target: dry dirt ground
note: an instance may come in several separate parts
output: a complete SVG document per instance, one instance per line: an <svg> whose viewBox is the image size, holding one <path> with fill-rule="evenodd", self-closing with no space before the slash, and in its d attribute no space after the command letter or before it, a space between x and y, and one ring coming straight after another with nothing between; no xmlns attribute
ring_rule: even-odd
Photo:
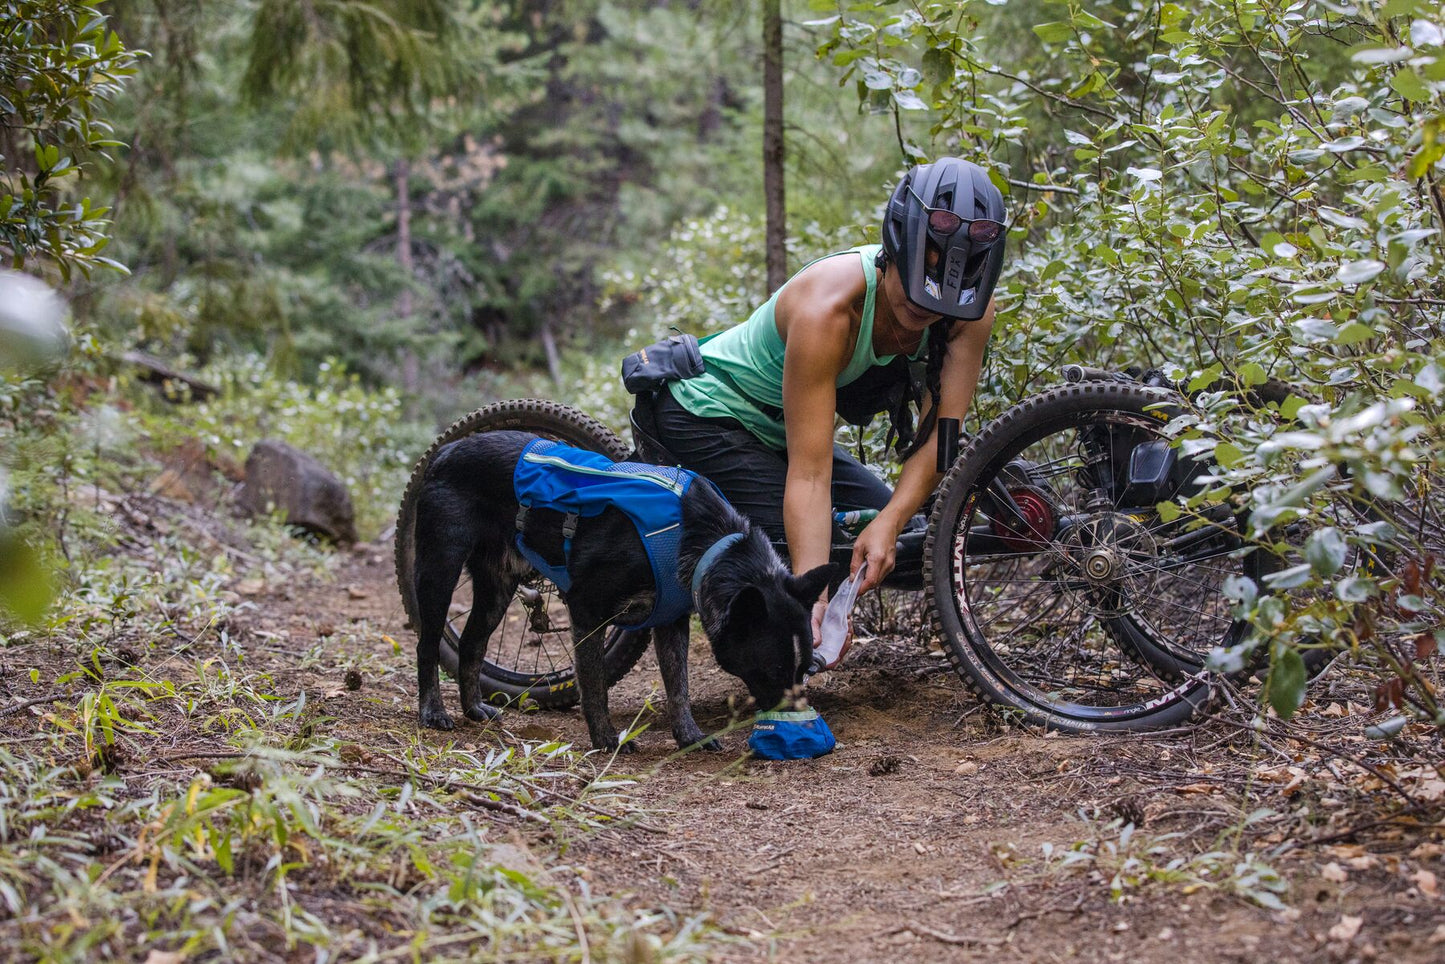
<svg viewBox="0 0 1445 964"><path fill-rule="evenodd" d="M677 755L659 715L660 681L650 655L611 694L614 719L651 721L634 754L596 765L645 777L629 798L649 813L642 825L608 828L574 842L562 857L593 890L710 916L738 940L727 959L813 962L918 960L1247 961L1445 961L1445 921L1440 812L1428 807L1411 813L1380 780L1347 760L1285 736L1263 740L1223 719L1167 736L1097 739L1044 736L1005 726L970 696L940 655L927 649L907 612L890 619L904 635L860 641L842 666L810 683L810 698L839 738L835 753L808 763L745 759L745 727L725 735L725 752ZM314 668L289 684L325 692L338 730L379 719L394 727L414 717L415 693L410 648L385 546L359 547L332 584L299 584L259 597L254 630L285 633L294 644L328 642ZM558 737L587 746L581 714L574 710L506 713L500 727L468 723L435 739L477 744ZM717 669L695 630L691 680L696 716L706 731L728 727L742 686ZM1358 732L1356 695L1327 680L1304 710ZM1251 852L1283 876L1282 909L1263 908L1239 893L1265 891L1244 862ZM395 670L349 694L339 682L359 654ZM332 652L329 641L340 637L369 653ZM447 683L447 701L456 714L456 689Z"/></svg>

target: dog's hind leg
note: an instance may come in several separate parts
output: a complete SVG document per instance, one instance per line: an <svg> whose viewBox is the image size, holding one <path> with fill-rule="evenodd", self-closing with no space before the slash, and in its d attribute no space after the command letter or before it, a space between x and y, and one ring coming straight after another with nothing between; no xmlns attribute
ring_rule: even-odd
<svg viewBox="0 0 1445 964"><path fill-rule="evenodd" d="M483 664L489 639L505 615L516 587L513 580L488 575L483 563L475 559L467 564L473 578L473 607L459 639L459 688L464 714L473 721L488 721L501 716L501 710L487 702L481 680Z"/></svg>
<svg viewBox="0 0 1445 964"><path fill-rule="evenodd" d="M654 646L665 689L671 730L680 749L699 745L708 750L719 751L723 746L715 739L707 738L697 725L692 715L688 687L688 673L689 619L685 617L675 623L654 629Z"/></svg>
<svg viewBox="0 0 1445 964"><path fill-rule="evenodd" d="M447 730L453 729L454 723L444 707L439 684L439 647L454 592L469 549L465 544L437 539L430 543L427 554L418 554L415 584L419 615L417 651L419 721L426 727Z"/></svg>

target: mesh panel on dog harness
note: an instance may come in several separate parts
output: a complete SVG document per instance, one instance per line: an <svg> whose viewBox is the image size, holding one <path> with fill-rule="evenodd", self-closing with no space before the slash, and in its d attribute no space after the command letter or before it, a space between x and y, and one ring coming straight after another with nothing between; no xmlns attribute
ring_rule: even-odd
<svg viewBox="0 0 1445 964"><path fill-rule="evenodd" d="M682 531L682 496L698 477L688 470L635 463L615 463L602 455L540 438L526 445L514 471L514 490L521 509L517 521L517 547L529 563L566 593L572 585L569 571L571 544L578 518L597 516L611 505L630 516L645 547L657 590L653 610L643 622L622 628L632 630L668 624L689 613L693 607L689 588L680 582L678 558ZM522 530L527 511L532 507L551 509L565 514L563 529L564 565L556 567L524 543Z"/></svg>

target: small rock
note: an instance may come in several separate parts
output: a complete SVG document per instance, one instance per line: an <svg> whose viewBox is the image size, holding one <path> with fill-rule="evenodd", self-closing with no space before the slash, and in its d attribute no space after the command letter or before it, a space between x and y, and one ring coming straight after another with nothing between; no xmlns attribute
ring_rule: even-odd
<svg viewBox="0 0 1445 964"><path fill-rule="evenodd" d="M977 762L969 760L965 760L956 766L954 772L955 774L968 776L976 774L979 770L979 766Z"/></svg>
<svg viewBox="0 0 1445 964"><path fill-rule="evenodd" d="M370 592L357 586L348 586L347 591L349 598L355 600L359 600L369 598Z"/></svg>
<svg viewBox="0 0 1445 964"><path fill-rule="evenodd" d="M1329 930L1327 936L1330 941L1343 943L1353 940L1360 931L1363 921L1362 917L1347 915L1342 915L1340 921Z"/></svg>
<svg viewBox="0 0 1445 964"><path fill-rule="evenodd" d="M264 579L253 578L242 580L236 584L235 591L242 596L255 596L260 594L265 591L266 585Z"/></svg>
<svg viewBox="0 0 1445 964"><path fill-rule="evenodd" d="M264 440L257 443L248 457L245 470L246 477L238 496L238 506L252 515L266 514L274 510L281 511L287 524L300 527L336 542L351 544L357 542L354 509L345 485L313 457L284 443L272 440Z"/></svg>
<svg viewBox="0 0 1445 964"><path fill-rule="evenodd" d="M335 625L329 622L320 624L315 629L316 635L321 638L327 638L333 636L337 631Z"/></svg>

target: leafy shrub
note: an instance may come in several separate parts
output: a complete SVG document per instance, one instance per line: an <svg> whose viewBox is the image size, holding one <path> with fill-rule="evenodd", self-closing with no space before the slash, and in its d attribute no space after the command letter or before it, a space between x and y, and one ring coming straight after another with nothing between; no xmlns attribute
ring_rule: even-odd
<svg viewBox="0 0 1445 964"><path fill-rule="evenodd" d="M982 395L996 404L1039 384L1063 363L1163 365L1197 395L1199 410L1183 441L1191 450L1215 453L1220 489L1251 508L1254 536L1284 559L1285 570L1266 586L1234 586L1240 609L1277 643L1370 647L1383 664L1387 701L1413 699L1416 710L1444 724L1429 681L1414 661L1428 657L1441 630L1441 590L1433 569L1444 545L1440 520L1442 351L1445 347L1441 176L1445 6L1425 2L1206 2L1188 6L1134 2L1098 7L997 8L972 1L913 5L857 2L830 19L824 50L857 86L865 106L929 120L925 147L899 136L911 160L944 152L986 158L1015 211L1010 254L1000 292L1000 325ZM1247 393L1271 377L1296 386L1287 404L1260 408ZM1298 705L1304 674L1289 671L1290 691L1275 702L1277 710ZM1314 534L1301 561L1302 530L1335 519L1334 535ZM1367 559L1378 545L1376 570L1344 572L1344 558ZM1293 665L1293 645L1276 645L1271 652Z"/></svg>

